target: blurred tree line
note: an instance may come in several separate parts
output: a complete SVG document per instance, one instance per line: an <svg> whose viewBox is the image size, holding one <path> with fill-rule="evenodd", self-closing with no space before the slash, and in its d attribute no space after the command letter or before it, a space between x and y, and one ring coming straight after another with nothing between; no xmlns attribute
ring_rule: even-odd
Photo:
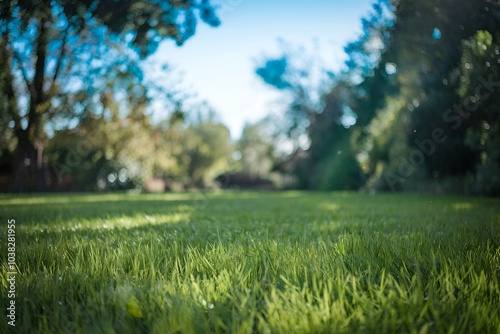
<svg viewBox="0 0 500 334"><path fill-rule="evenodd" d="M144 59L154 52L161 41L171 37L179 46L194 34L198 19L214 27L220 23L209 0L102 1L88 0L14 0L0 2L0 119L1 141L0 171L3 190L19 191L123 189L141 185L148 177L172 178L190 186L204 186L220 172L222 162L231 152L228 130L208 113L200 113L196 120L188 122L180 100L169 90L144 76ZM159 97L164 101L170 115L164 122L153 122L148 111L152 100Z"/></svg>
<svg viewBox="0 0 500 334"><path fill-rule="evenodd" d="M195 33L196 23L200 20L212 26L220 23L209 0L102 1L88 0L1 1L0 17L0 189L6 191L85 190L110 190L135 188L154 180L157 190L212 186L215 180L225 187L288 187L325 190L408 190L500 195L500 129L499 118L500 54L500 3L490 0L460 1L442 0L378 0L362 23L362 35L344 48L348 58L342 71L335 73L325 70L319 60L284 44L282 57L264 59L255 72L266 83L283 92L286 108L281 116L274 115L246 126L239 141L231 141L228 130L207 105L192 104L165 78L146 76L145 72L168 73L168 68L156 68L146 60L162 40L171 38L180 46ZM154 120L151 112L153 103L161 104L167 117Z"/></svg>
<svg viewBox="0 0 500 334"><path fill-rule="evenodd" d="M297 63L293 60L304 55L284 51L282 57L267 59L257 67L256 73L267 83L283 92L292 99L282 120L287 125L287 137L295 142L302 136L307 135L310 144L305 148L296 146L292 154L275 166L292 177L300 188L331 190L350 189L405 190L500 195L500 123L499 119L500 53L500 6L497 1L483 0L470 1L432 0L379 0L373 7L371 14L362 21L363 32L359 39L344 47L348 57L344 70L334 75L328 89L308 86L305 82L312 77L317 83L328 74L312 75L309 67Z"/></svg>

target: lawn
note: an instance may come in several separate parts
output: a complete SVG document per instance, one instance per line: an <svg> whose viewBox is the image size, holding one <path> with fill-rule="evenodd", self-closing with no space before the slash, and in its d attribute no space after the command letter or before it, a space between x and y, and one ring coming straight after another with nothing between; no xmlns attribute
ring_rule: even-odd
<svg viewBox="0 0 500 334"><path fill-rule="evenodd" d="M280 192L214 192L210 193L150 194L90 194L0 195L0 211L3 222L0 232L1 298L4 315L9 302L7 295L7 219L15 219L16 251L16 328L9 327L5 315L0 324L0 332L33 333L298 333L500 333L500 199L391 194Z"/></svg>

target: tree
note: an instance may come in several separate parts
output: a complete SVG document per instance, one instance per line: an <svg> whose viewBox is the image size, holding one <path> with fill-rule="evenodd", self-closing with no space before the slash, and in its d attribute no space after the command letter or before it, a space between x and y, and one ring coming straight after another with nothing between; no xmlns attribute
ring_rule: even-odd
<svg viewBox="0 0 500 334"><path fill-rule="evenodd" d="M500 65L498 58L500 51L500 35L497 31L495 38L488 31L480 30L472 37L462 42L462 59L459 67L461 79L459 85L458 94L463 100L465 105L469 110L465 126L467 127L465 141L466 145L480 157L475 170L475 183L470 192L496 196L500 195L500 153L498 149L500 145L500 114L498 110L500 99L492 83L497 87L500 80Z"/></svg>
<svg viewBox="0 0 500 334"><path fill-rule="evenodd" d="M0 111L4 120L6 113L10 119L17 142L13 162L14 179L11 190L16 191L45 190L45 173L43 153L48 128L78 120L100 98L105 98L107 94L116 94L118 89L110 89L110 81L117 80L123 90L140 95L139 104L147 103L147 97L141 90L141 71L138 63L155 50L161 40L172 37L179 46L194 34L198 12L201 20L215 27L219 22L209 0L161 0L155 1L133 0L129 1L61 0L13 1L2 1L0 8Z"/></svg>
<svg viewBox="0 0 500 334"><path fill-rule="evenodd" d="M288 104L280 120L281 125L279 130L283 133L286 140L293 146L289 161L281 161L276 168L293 172L298 180L297 185L302 188L307 187L307 181L302 177L303 171L298 170L303 168L297 166L296 162L302 165L302 158L303 149L309 141L310 127L315 121L323 106L322 96L330 86L332 81L332 73L325 69L319 57L311 56L304 57L304 49L293 49L285 44L281 44L282 56L275 58L265 58L260 65L256 67L255 73L266 83L282 92Z"/></svg>
<svg viewBox="0 0 500 334"><path fill-rule="evenodd" d="M175 163L175 159L169 154L165 152L165 147L158 144L157 136L149 118L140 113L129 112L126 116L119 116L119 108L111 108L111 115L102 114L98 115L89 113L80 119L80 123L76 128L56 131L53 137L48 140L45 155L51 162L48 181L51 190L96 191L96 190L123 189L139 187L153 174L155 166L164 167Z"/></svg>
<svg viewBox="0 0 500 334"><path fill-rule="evenodd" d="M379 0L374 4L372 12L362 21L363 31L360 37L345 48L348 58L345 69L335 76L335 80L330 87L322 87L319 102L311 105L310 92L303 83L308 76L292 65L289 56L268 60L257 71L264 81L278 89L291 93L291 102L287 111L288 133L294 136L306 132L310 140L310 146L306 151L291 155L300 186L316 189L353 189L363 185L385 190L391 189L455 191L496 195L500 193L500 171L498 105L498 70L500 6L497 2L486 0L470 1L434 0Z"/></svg>
<svg viewBox="0 0 500 334"><path fill-rule="evenodd" d="M282 91L289 102L284 114L283 120L284 124L283 130L286 134L294 143L296 150L298 147L298 140L300 136L307 133L306 129L320 111L323 106L321 96L331 87L332 81L332 73L325 69L320 58L312 55L305 56L305 51L301 48L295 49L282 42L280 46L282 50L282 55L278 57L264 58L255 70L255 73L267 84L278 90Z"/></svg>
<svg viewBox="0 0 500 334"><path fill-rule="evenodd" d="M459 90L466 91L462 82L467 77L459 75L465 69L465 64L460 65L462 55L467 49L462 45L479 30L484 29L497 32L499 26L498 15L500 8L496 3L488 1L441 1L401 1L393 2L397 19L386 43L386 49L377 68L383 71L389 65L398 69L390 74L386 70L386 75L398 88L382 95L385 103L372 109L375 118L362 130L367 134L363 156L371 175L383 179L382 170L393 175L403 176L398 184L402 188L414 190L438 181L443 184L444 190L463 191L468 178L474 175L481 162L481 151L470 145L473 137L469 135L473 131L472 122L461 109L465 97L459 94ZM444 131L443 136L447 140L439 143L429 143L436 129ZM476 127L485 120L485 114L477 113ZM475 66L475 62L469 59L467 66ZM482 69L486 60L477 62ZM387 182L382 182L387 187Z"/></svg>
<svg viewBox="0 0 500 334"><path fill-rule="evenodd" d="M382 105L389 86L382 72L376 68L383 52L388 32L394 19L389 2L382 0L374 4L372 13L363 22L363 33L357 41L349 44L344 48L349 58L346 62L347 68L335 76L320 66L314 66L314 58L306 59L301 62L296 59L303 57L303 53L284 52L282 57L268 60L255 71L267 83L278 89L288 92L291 97L291 102L285 114L286 133L294 140L306 134L311 146L305 151L290 155L290 163L294 166L299 188L326 189L355 189L361 186L364 179L354 152L362 134L358 129L368 124L375 114L374 106ZM351 140L355 135L357 140Z"/></svg>
<svg viewBox="0 0 500 334"><path fill-rule="evenodd" d="M245 124L242 134L237 144L237 149L241 156L239 161L240 171L254 178L268 179L273 168L277 157L276 148L276 135L272 125L272 117L267 117L257 122Z"/></svg>
<svg viewBox="0 0 500 334"><path fill-rule="evenodd" d="M185 130L181 157L181 162L185 162L188 179L191 187L204 187L212 184L216 177L220 174L226 171L227 166L230 154L233 150L230 140L229 131L223 124L217 123L210 119L205 121L201 121L197 124L192 124Z"/></svg>

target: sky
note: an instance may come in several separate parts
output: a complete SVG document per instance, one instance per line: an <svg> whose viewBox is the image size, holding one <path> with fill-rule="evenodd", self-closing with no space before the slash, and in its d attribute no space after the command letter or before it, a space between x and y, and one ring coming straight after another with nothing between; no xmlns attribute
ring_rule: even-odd
<svg viewBox="0 0 500 334"><path fill-rule="evenodd" d="M207 102L216 112L219 118L229 129L233 140L238 138L246 122L255 122L276 110L276 104L283 93L264 83L255 73L256 65L265 57L281 56L279 39L294 47L303 47L306 52L322 58L323 64L330 70L338 71L343 65L345 58L343 48L348 42L356 40L361 32L361 20L370 10L373 0L232 0L219 0L220 6L218 12L222 24L218 27L211 27L199 21L195 35L178 48L172 40L162 42L152 59L161 62L166 62L182 80L181 86L196 92L198 100Z"/></svg>

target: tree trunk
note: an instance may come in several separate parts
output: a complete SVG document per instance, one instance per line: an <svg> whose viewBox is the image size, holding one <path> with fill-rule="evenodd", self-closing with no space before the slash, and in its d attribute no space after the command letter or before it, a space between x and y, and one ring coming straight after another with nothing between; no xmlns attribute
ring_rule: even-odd
<svg viewBox="0 0 500 334"><path fill-rule="evenodd" d="M28 140L20 140L14 153L13 168L13 181L10 188L10 192L24 192L37 191L37 185L41 182L37 180L37 152L33 144Z"/></svg>
<svg viewBox="0 0 500 334"><path fill-rule="evenodd" d="M45 170L43 162L43 153L42 134L44 133L42 116L45 111L45 107L46 98L44 90L45 74L45 64L47 56L47 32L46 22L51 13L42 14L39 24L36 51L35 74L32 82L27 82L30 96L28 115L28 124L26 129L17 129L16 134L19 141L14 154L13 173L13 182L11 186L11 191L15 192L34 191L41 192L46 190L46 179Z"/></svg>

